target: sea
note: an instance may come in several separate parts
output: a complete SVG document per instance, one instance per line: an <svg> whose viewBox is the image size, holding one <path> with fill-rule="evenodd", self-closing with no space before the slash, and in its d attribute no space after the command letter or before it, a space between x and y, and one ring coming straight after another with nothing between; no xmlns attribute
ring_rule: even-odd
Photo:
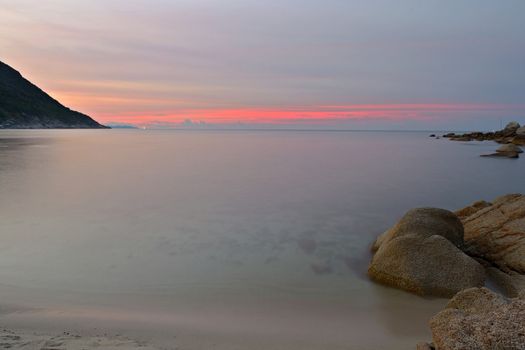
<svg viewBox="0 0 525 350"><path fill-rule="evenodd" d="M480 158L498 148L494 142L457 142L429 137L429 132L314 131L283 130L8 130L0 131L0 326L45 331L124 335L167 349L194 350L272 350L407 349L431 338L428 320L446 305L447 299L423 298L373 283L366 276L371 243L411 208L431 206L455 210L481 199L490 200L508 193L525 192L525 160Z"/></svg>

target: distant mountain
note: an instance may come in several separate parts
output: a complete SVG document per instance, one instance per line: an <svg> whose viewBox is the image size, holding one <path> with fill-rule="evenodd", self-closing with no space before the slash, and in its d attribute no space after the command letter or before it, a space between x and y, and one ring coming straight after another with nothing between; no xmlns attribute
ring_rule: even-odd
<svg viewBox="0 0 525 350"><path fill-rule="evenodd" d="M70 109L64 106L27 80L17 71L0 61L0 129L23 129L28 128L32 129L43 128L107 128L88 116Z"/></svg>

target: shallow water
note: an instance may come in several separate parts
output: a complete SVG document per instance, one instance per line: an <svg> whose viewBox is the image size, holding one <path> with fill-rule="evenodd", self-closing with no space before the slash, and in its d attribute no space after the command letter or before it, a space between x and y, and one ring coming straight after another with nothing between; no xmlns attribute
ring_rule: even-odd
<svg viewBox="0 0 525 350"><path fill-rule="evenodd" d="M1 323L21 326L111 330L136 334L170 348L175 344L181 349L343 349L412 348L417 341L428 339L427 321L446 301L427 300L370 283L365 277L370 242L410 208L420 206L434 206L455 209L480 199L489 200L508 192L524 192L525 160L479 158L497 147L492 143L460 143L428 138L428 133L372 132L214 131L178 131L101 130L95 131L0 131L0 265Z"/></svg>

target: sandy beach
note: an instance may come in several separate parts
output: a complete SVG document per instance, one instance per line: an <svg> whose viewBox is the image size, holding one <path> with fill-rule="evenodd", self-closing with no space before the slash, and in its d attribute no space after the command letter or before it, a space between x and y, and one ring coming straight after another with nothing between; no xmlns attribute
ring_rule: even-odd
<svg viewBox="0 0 525 350"><path fill-rule="evenodd" d="M5 349L46 350L59 350L63 349L78 350L86 349L123 350L133 350L137 349L146 350L154 350L158 348L151 346L146 343L133 340L126 337L116 335L114 336L103 335L97 336L86 336L75 333L65 332L61 334L48 334L27 330L1 328L0 333L0 348Z"/></svg>

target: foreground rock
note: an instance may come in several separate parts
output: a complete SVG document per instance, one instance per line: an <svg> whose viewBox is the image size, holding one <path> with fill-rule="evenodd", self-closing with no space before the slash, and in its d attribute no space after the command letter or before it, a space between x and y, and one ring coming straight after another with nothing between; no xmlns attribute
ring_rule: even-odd
<svg viewBox="0 0 525 350"><path fill-rule="evenodd" d="M520 194L512 194L498 198L492 203L487 203L483 205L475 204L457 212L464 226L464 236L467 252L471 255L481 258L490 262L506 273L515 272L525 275L525 196Z"/></svg>
<svg viewBox="0 0 525 350"><path fill-rule="evenodd" d="M458 249L463 246L463 226L455 214L446 210L433 208L420 208L411 210L391 229L386 232L377 239L372 248L375 253L368 270L368 275L374 280L380 283L424 296L434 296L449 297L463 289L483 285L485 278L484 268L475 260Z"/></svg>
<svg viewBox="0 0 525 350"><path fill-rule="evenodd" d="M504 349L525 349L525 302L524 298L507 299L485 288L472 288L460 292L447 304L446 308L431 319L430 324L434 347L439 350L477 349L481 350Z"/></svg>

